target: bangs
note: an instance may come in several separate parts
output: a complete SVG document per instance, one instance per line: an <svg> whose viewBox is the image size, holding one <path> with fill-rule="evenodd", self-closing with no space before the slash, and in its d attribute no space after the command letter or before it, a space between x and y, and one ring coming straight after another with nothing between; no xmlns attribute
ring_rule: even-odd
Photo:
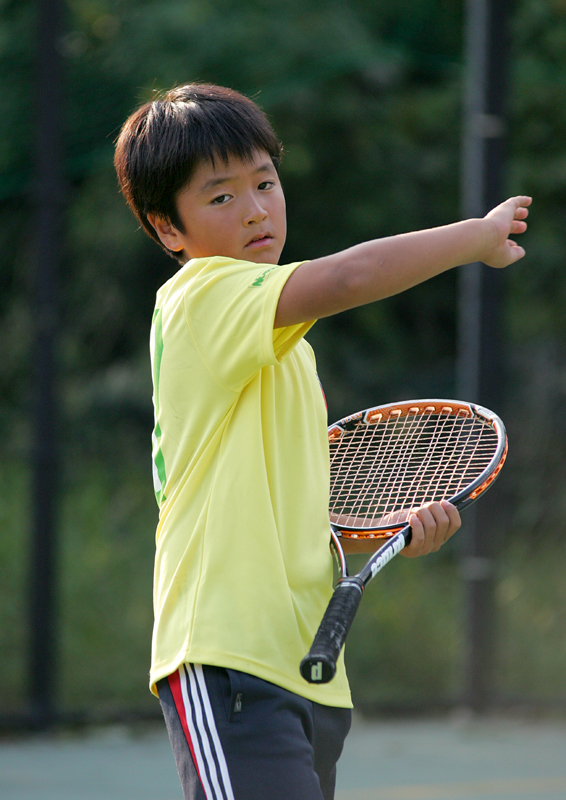
<svg viewBox="0 0 566 800"><path fill-rule="evenodd" d="M247 109L241 106L233 107L224 103L222 109L215 104L207 104L207 108L190 101L175 104L173 114L176 118L175 127L179 124L182 135L179 144L178 156L187 165L196 165L203 162L208 162L215 166L217 161L227 163L230 158L234 157L242 161L252 161L256 152L262 150L268 153L277 169L279 169L281 158L281 147L269 125L258 125L258 120L245 113Z"/></svg>

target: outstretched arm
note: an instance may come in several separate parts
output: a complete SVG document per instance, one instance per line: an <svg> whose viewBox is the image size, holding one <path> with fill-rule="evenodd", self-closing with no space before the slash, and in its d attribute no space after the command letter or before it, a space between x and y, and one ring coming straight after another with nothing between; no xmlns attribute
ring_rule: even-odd
<svg viewBox="0 0 566 800"><path fill-rule="evenodd" d="M305 263L294 271L284 287L279 300L274 327L282 327L328 316L399 293L454 267L478 261L496 268L506 267L524 256L525 250L509 239L510 235L523 233L526 229L526 219L531 198L526 196L517 196L509 199L491 211L482 219L472 219L441 227L366 242L335 254Z"/></svg>

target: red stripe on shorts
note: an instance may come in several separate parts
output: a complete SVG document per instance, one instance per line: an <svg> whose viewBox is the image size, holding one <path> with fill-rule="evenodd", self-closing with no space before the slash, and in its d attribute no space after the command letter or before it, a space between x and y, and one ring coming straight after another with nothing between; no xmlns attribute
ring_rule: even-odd
<svg viewBox="0 0 566 800"><path fill-rule="evenodd" d="M173 697L176 709L191 753L192 759L200 781L202 786L202 781L190 734L186 717L186 712L183 699L179 671L168 676L168 681Z"/></svg>

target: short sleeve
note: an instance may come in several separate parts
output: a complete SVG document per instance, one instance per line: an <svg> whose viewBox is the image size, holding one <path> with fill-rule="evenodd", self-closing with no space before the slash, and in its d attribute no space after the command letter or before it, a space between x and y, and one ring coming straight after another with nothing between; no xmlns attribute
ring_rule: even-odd
<svg viewBox="0 0 566 800"><path fill-rule="evenodd" d="M237 392L263 367L282 361L309 329L315 321L273 330L273 325L280 294L290 275L302 262L285 265L270 265L239 261L227 258L216 257L211 259L199 259L191 262L193 277L189 280L184 293L184 311L187 324L195 345L208 370L218 383Z"/></svg>

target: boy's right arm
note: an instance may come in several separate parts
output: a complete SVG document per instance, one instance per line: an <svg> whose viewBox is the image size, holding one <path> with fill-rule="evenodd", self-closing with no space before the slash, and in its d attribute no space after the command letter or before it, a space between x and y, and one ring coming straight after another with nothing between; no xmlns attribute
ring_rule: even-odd
<svg viewBox="0 0 566 800"><path fill-rule="evenodd" d="M276 312L274 328L283 327L325 317L399 293L454 267L478 261L496 268L506 267L525 255L523 248L510 241L508 236L525 232L530 197L519 196L510 199L495 208L482 219L472 219L441 227L366 242L333 255L307 262L293 272L282 291Z"/></svg>

